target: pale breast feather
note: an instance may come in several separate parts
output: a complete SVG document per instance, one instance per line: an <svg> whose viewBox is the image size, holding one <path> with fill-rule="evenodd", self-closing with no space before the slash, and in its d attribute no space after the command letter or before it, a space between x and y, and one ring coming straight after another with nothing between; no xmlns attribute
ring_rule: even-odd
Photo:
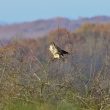
<svg viewBox="0 0 110 110"><path fill-rule="evenodd" d="M57 54L58 52L58 51L54 46L50 45L49 49L52 54Z"/></svg>

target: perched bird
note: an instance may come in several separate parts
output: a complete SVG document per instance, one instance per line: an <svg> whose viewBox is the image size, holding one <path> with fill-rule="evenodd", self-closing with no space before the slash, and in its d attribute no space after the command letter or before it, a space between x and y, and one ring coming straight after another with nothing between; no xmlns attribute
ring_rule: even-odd
<svg viewBox="0 0 110 110"><path fill-rule="evenodd" d="M49 47L49 49L52 55L53 55L53 59L57 59L64 58L64 54L70 54L64 50L63 50L59 47L53 42L52 42Z"/></svg>

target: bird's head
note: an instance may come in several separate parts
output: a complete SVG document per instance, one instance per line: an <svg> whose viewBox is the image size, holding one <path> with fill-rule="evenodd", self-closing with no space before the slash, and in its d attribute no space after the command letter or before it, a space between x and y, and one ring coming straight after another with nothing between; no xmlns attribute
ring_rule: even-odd
<svg viewBox="0 0 110 110"><path fill-rule="evenodd" d="M56 47L54 42L50 42L49 49L51 51L53 51L55 48Z"/></svg>
<svg viewBox="0 0 110 110"><path fill-rule="evenodd" d="M55 46L55 43L53 42L51 42L50 45Z"/></svg>

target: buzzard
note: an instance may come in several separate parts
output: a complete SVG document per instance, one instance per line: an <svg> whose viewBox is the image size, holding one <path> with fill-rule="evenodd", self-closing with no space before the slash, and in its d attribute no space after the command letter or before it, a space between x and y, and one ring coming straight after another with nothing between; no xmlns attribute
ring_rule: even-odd
<svg viewBox="0 0 110 110"><path fill-rule="evenodd" d="M63 50L59 47L53 42L52 42L49 47L49 49L52 55L53 55L53 59L57 59L64 58L64 54L69 54L67 51Z"/></svg>

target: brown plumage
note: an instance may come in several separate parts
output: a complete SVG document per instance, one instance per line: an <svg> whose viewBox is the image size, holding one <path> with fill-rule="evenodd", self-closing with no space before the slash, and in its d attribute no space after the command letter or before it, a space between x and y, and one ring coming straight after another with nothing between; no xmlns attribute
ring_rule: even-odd
<svg viewBox="0 0 110 110"><path fill-rule="evenodd" d="M64 58L64 54L69 54L67 51L63 50L59 47L53 42L52 42L49 47L49 49L51 53L52 54L54 59L57 59Z"/></svg>

